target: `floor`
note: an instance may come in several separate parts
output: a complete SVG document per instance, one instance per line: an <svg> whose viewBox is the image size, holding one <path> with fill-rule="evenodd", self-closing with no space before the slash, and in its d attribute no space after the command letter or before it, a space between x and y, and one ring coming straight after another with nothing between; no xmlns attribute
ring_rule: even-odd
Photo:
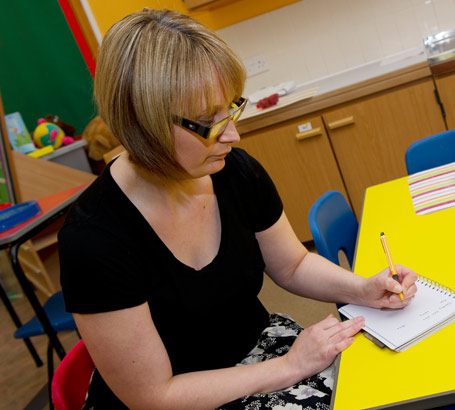
<svg viewBox="0 0 455 410"><path fill-rule="evenodd" d="M47 384L47 375L46 364L37 369L23 341L14 339L13 335L15 328L3 304L0 304L0 410L41 410L50 408L37 399L47 397L42 389ZM294 295L276 286L266 275L263 288L260 294L261 300L270 312L280 312L288 314L305 327L324 319L330 313L337 314L335 305L306 299ZM12 302L20 318L24 322L32 316L31 309L24 297L19 297ZM32 338L32 341L45 364L46 362L47 338L43 336ZM79 340L76 332L64 332L59 334L62 343L67 351ZM54 362L58 365L58 358L54 356ZM34 397L41 391L38 398Z"/></svg>
<svg viewBox="0 0 455 410"><path fill-rule="evenodd" d="M0 306L0 410L36 410L49 409L48 405L40 405L38 399L38 404L27 406L47 383L47 369L46 365L47 337L42 335L31 339L44 365L38 368L35 364L23 341L13 337L15 327L4 306L1 302ZM24 322L32 316L31 309L26 299L23 297L13 300L13 305L20 318ZM75 331L59 333L59 338L67 352L79 339ZM59 359L54 354L54 363L58 365ZM41 397L47 398L47 389Z"/></svg>
<svg viewBox="0 0 455 410"><path fill-rule="evenodd" d="M32 337L31 340L44 364L38 368L22 340L13 338L15 326L2 302L0 302L0 410L38 410L49 409L47 402L47 336ZM11 301L20 319L24 323L33 316L32 310L26 298L21 295L20 289L12 271L8 258L4 252L0 252L0 267L2 286L12 294ZM70 350L79 339L75 331L59 332L59 337L66 351ZM41 292L36 293L43 304L46 298ZM58 357L54 353L54 365L58 365L59 361ZM52 278L54 283L59 282Z"/></svg>

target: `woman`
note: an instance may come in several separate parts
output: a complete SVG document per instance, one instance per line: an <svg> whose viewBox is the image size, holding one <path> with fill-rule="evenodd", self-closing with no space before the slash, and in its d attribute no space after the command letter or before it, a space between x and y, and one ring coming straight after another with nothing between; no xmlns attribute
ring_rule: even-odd
<svg viewBox="0 0 455 410"><path fill-rule="evenodd" d="M234 124L246 103L241 97L246 76L242 63L218 36L189 17L168 10L154 11L146 9L118 21L105 36L98 57L94 91L101 116L126 149L83 194L72 209L59 236L62 284L68 309L72 311L81 334L96 365L85 409L148 409L281 408L290 403L302 404L302 408L328 408L332 384L330 365L337 354L347 348L363 325L363 317L340 323L333 315L305 330L283 315L269 315L258 299L264 270L278 285L294 293L319 300L355 303L376 307L401 308L409 302L415 292L416 273L398 266L401 285L390 277L388 270L366 279L346 271L315 254L309 254L293 233L274 185L262 167L244 151L230 147L240 139ZM396 294L404 291L404 303Z"/></svg>

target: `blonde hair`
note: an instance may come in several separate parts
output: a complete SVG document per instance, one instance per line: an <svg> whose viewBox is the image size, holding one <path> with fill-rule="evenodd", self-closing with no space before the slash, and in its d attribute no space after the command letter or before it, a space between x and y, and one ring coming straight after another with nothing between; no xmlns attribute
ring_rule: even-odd
<svg viewBox="0 0 455 410"><path fill-rule="evenodd" d="M243 64L224 41L219 38L215 33L193 19L176 11L146 9L127 16L112 26L105 35L99 52L95 77L95 96L100 115L129 154L130 160L135 164L158 175L173 178L186 177L187 173L176 160L173 133L173 125L179 117L194 118L201 110L201 102L205 100L209 116L213 114L215 99L215 81L219 82L226 104L242 95L246 76Z"/></svg>

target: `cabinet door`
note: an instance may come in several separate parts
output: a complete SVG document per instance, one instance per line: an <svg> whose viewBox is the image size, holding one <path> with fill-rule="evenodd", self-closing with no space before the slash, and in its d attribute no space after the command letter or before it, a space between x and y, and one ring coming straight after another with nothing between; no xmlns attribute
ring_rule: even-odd
<svg viewBox="0 0 455 410"><path fill-rule="evenodd" d="M249 133L243 135L238 146L242 147L260 162L268 172L276 185L284 204L285 211L299 239L303 242L312 240L308 222L308 213L311 206L318 197L329 190L337 190L346 195L346 193L321 117L306 118L292 120ZM306 123L311 124L311 130L300 132L298 126Z"/></svg>
<svg viewBox="0 0 455 410"><path fill-rule="evenodd" d="M444 108L446 115L446 120L448 129L455 129L455 73L451 73L446 75L435 78L436 83L441 101L444 106Z"/></svg>
<svg viewBox="0 0 455 410"><path fill-rule="evenodd" d="M411 143L419 139L446 130L442 115L434 94L434 86L431 79L426 79L408 86L377 94L323 114L323 118L348 192L357 217L360 218L365 189L370 186L407 175L405 160L405 151Z"/></svg>

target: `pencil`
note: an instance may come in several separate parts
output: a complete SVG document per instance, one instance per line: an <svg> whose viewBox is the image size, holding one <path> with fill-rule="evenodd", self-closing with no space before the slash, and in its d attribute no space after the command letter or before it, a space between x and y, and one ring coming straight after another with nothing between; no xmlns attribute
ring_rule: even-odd
<svg viewBox="0 0 455 410"><path fill-rule="evenodd" d="M392 276L392 278L398 282L399 282L399 280L397 272L394 264L393 263L384 232L381 232L380 236L382 245L387 259ZM404 296L403 292L400 292L399 295L401 301L404 301Z"/></svg>

